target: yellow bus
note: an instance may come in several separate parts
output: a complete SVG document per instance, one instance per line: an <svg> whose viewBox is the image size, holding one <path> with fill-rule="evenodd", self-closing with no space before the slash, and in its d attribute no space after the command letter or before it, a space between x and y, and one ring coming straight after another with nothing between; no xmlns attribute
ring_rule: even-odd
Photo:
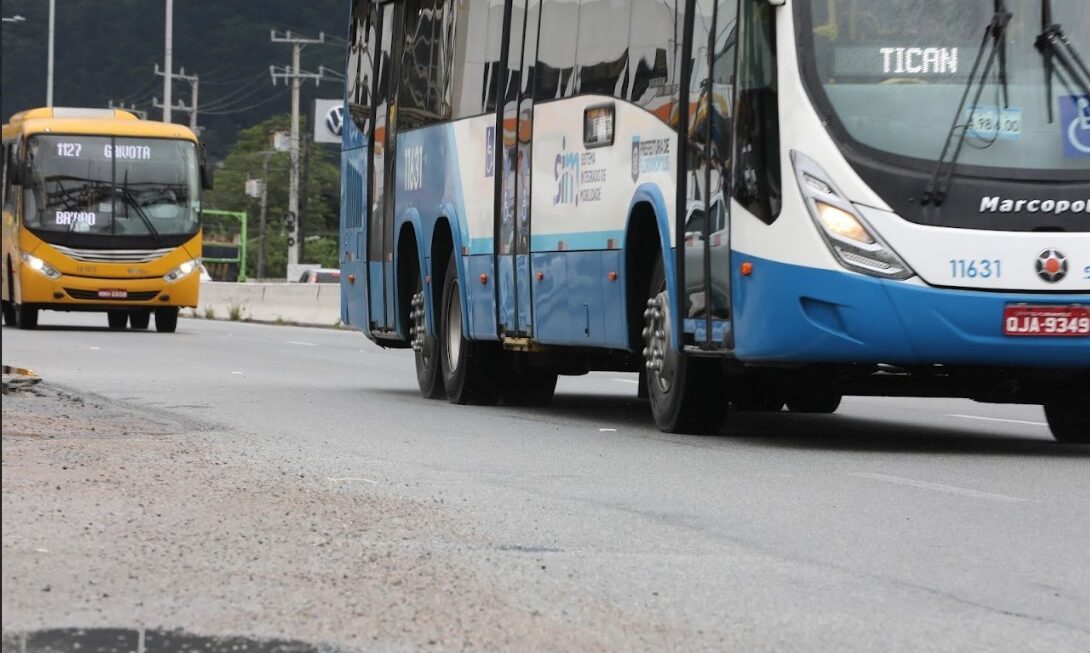
<svg viewBox="0 0 1090 653"><path fill-rule="evenodd" d="M18 113L2 128L3 160L2 205L3 209L2 282L4 323L26 329L36 328L40 310L107 312L110 329L147 329L154 313L157 332L175 332L180 307L197 307L201 249L201 190L212 186L198 138L185 126L137 119L133 114L118 110L71 108L39 108Z"/></svg>

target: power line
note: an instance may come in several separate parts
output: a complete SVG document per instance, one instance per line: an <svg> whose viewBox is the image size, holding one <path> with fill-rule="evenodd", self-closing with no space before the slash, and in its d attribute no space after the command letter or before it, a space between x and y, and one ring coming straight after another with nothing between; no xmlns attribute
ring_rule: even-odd
<svg viewBox="0 0 1090 653"><path fill-rule="evenodd" d="M225 115L244 112L264 105L272 101L280 98L284 96L288 89L284 89L284 90L253 104L243 107L235 108L227 110L215 111L202 111L202 115Z"/></svg>

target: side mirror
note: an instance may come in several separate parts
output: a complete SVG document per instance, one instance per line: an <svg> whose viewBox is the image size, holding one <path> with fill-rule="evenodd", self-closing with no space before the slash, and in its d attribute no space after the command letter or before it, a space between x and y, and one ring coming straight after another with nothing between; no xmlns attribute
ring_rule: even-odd
<svg viewBox="0 0 1090 653"><path fill-rule="evenodd" d="M11 174L12 175L11 182L13 185L17 185L21 187L29 186L32 179L31 169L29 163L24 161L16 161L12 167Z"/></svg>
<svg viewBox="0 0 1090 653"><path fill-rule="evenodd" d="M214 173L209 167L207 161L206 150L203 143L199 145L199 158L201 186L203 190L209 190L213 189Z"/></svg>

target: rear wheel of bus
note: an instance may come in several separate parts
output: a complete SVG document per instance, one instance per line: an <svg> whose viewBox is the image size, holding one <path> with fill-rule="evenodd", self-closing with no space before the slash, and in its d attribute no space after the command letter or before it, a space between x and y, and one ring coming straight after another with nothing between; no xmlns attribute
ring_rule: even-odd
<svg viewBox="0 0 1090 653"><path fill-rule="evenodd" d="M176 331L179 311L178 307L163 307L155 309L155 321L156 331L162 333L172 333Z"/></svg>
<svg viewBox="0 0 1090 653"><path fill-rule="evenodd" d="M414 352L414 360L419 389L423 397L430 399L440 399L446 396L439 357L440 346L436 337L427 333L427 303L420 275L418 273L414 293L411 299L410 318L410 335Z"/></svg>
<svg viewBox="0 0 1090 653"><path fill-rule="evenodd" d="M481 343L468 340L463 332L462 325L461 294L453 253L447 265L442 296L440 322L440 358L444 386L448 400L456 404L475 404L486 405L496 403L498 396L495 374L497 369L498 352L494 343Z"/></svg>
<svg viewBox="0 0 1090 653"><path fill-rule="evenodd" d="M659 429L669 433L715 434L723 423L729 401L728 383L717 360L692 357L674 349L672 342L673 326L662 258L658 257L652 275L648 302L644 317L645 358L647 362L644 372L653 416Z"/></svg>
<svg viewBox="0 0 1090 653"><path fill-rule="evenodd" d="M130 326L134 330L143 330L147 329L150 323L151 315L151 311L146 309L137 311L130 314L129 319Z"/></svg>

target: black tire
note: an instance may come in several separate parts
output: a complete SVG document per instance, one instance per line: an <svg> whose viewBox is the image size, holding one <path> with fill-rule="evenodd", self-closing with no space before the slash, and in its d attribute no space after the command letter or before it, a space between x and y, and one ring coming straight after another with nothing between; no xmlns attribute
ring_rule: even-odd
<svg viewBox="0 0 1090 653"><path fill-rule="evenodd" d="M15 326L16 322L16 315L14 303L12 302L4 300L2 304L3 322L5 326Z"/></svg>
<svg viewBox="0 0 1090 653"><path fill-rule="evenodd" d="M513 406L545 406L549 404L554 396L558 375L555 371L538 369L525 369L512 373L506 377L500 391L501 398L505 404Z"/></svg>
<svg viewBox="0 0 1090 653"><path fill-rule="evenodd" d="M499 358L496 343L481 343L468 340L462 330L462 322L460 296L460 283L457 275L454 254L452 254L447 267L443 289L440 316L439 341L443 383L448 400L455 404L493 405L498 399L498 390L496 380L496 364Z"/></svg>
<svg viewBox="0 0 1090 653"><path fill-rule="evenodd" d="M784 406L785 400L782 391L775 384L758 379L744 379L732 389L731 402L735 409L744 412L780 412Z"/></svg>
<svg viewBox="0 0 1090 653"><path fill-rule="evenodd" d="M675 352L676 360L661 371L645 368L644 373L653 417L658 428L663 432L706 435L717 433L723 423L729 402L729 385L716 360L690 357L683 352ZM667 295L663 263L660 256L653 269L649 291L649 299L663 297L667 300L661 310L669 312L669 299ZM646 318L645 323L651 329L654 325Z"/></svg>
<svg viewBox="0 0 1090 653"><path fill-rule="evenodd" d="M108 324L110 330L123 330L127 327L129 315L126 311L112 310L107 312Z"/></svg>
<svg viewBox="0 0 1090 653"><path fill-rule="evenodd" d="M156 331L162 333L174 333L177 327L179 311L178 307L164 307L155 309L155 323Z"/></svg>
<svg viewBox="0 0 1090 653"><path fill-rule="evenodd" d="M1085 398L1077 399L1072 395L1049 401L1044 404L1045 415L1051 432L1055 440L1061 443L1084 444L1090 444L1090 409Z"/></svg>
<svg viewBox="0 0 1090 653"><path fill-rule="evenodd" d="M39 308L33 307L15 303L14 307L16 322L19 329L32 330L38 328L38 320Z"/></svg>
<svg viewBox="0 0 1090 653"><path fill-rule="evenodd" d="M837 389L813 387L804 390L788 398L787 405L791 412L822 414L832 414L837 410L842 400L842 394Z"/></svg>
<svg viewBox="0 0 1090 653"><path fill-rule="evenodd" d="M441 399L447 396L443 381L442 368L440 361L440 354L439 339L434 335L427 334L426 328L420 350L414 352L414 359L418 384L422 396L428 399ZM426 324L429 307L426 299L417 306L412 306L410 314L410 323L418 324L420 329ZM423 292L423 287L418 275L415 292L419 294ZM418 321L412 312L417 310L422 312ZM414 333L412 337L419 337Z"/></svg>
<svg viewBox="0 0 1090 653"><path fill-rule="evenodd" d="M133 330L144 330L149 327L151 316L151 310L140 310L132 313L129 315L130 325Z"/></svg>

